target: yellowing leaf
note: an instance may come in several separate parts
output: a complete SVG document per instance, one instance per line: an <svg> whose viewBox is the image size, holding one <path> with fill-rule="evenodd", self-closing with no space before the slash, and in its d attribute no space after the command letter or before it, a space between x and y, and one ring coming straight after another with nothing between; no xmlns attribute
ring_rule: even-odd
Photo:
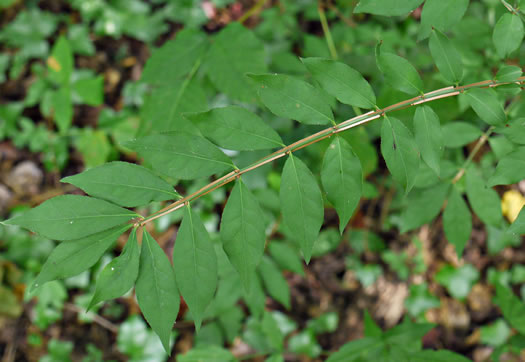
<svg viewBox="0 0 525 362"><path fill-rule="evenodd" d="M512 223L516 220L521 210L525 205L525 198L519 191L515 190L509 190L504 193L501 202L502 212L505 217Z"/></svg>

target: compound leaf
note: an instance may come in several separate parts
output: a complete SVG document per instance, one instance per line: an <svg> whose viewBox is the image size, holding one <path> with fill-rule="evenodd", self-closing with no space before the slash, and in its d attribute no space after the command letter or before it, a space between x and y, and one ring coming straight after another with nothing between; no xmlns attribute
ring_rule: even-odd
<svg viewBox="0 0 525 362"><path fill-rule="evenodd" d="M123 295L132 288L137 278L139 270L139 262L140 256L136 233L136 228L131 233L125 246L121 254L106 265L97 279L96 289L88 308L89 309L96 304L102 301L117 298Z"/></svg>
<svg viewBox="0 0 525 362"><path fill-rule="evenodd" d="M185 179L195 179L201 177L205 177L232 169L233 165L230 159L214 145L203 137L183 132L166 132L168 133L154 134L130 141L125 143L125 146L139 153L153 168L159 172L174 178Z"/></svg>
<svg viewBox="0 0 525 362"><path fill-rule="evenodd" d="M395 54L382 52L380 51L381 43L376 46L376 58L377 66L383 74L387 83L392 87L410 95L422 94L423 84L421 79L416 69L405 59Z"/></svg>
<svg viewBox="0 0 525 362"><path fill-rule="evenodd" d="M445 34L435 28L430 35L429 46L431 54L437 67L444 78L449 82L456 84L462 80L463 74L463 67L461 58L455 47Z"/></svg>
<svg viewBox="0 0 525 362"><path fill-rule="evenodd" d="M85 171L76 175L63 178L61 182L69 183L78 187L90 195L99 198L107 200L119 205L127 207L133 207L147 204L152 201L158 201L169 200L180 197L168 183L155 175L149 170L141 166L125 162L115 161Z"/></svg>
<svg viewBox="0 0 525 362"><path fill-rule="evenodd" d="M179 290L187 304L195 322L196 330L199 330L205 310L213 298L217 285L218 276L217 262L217 258L214 247L204 226L198 215L189 207L185 207L184 216L177 236L173 251L173 265Z"/></svg>
<svg viewBox="0 0 525 362"><path fill-rule="evenodd" d="M440 165L441 159L444 149L444 144L442 132L439 119L436 113L428 106L417 107L414 118L414 124L415 138L423 159L428 166L439 176L440 174Z"/></svg>
<svg viewBox="0 0 525 362"><path fill-rule="evenodd" d="M136 283L136 294L139 306L145 318L151 327L160 338L165 350L169 354L171 350L169 345L171 332L179 311L180 297L177 288L174 271L167 256L150 234L144 229L142 244L139 273Z"/></svg>
<svg viewBox="0 0 525 362"><path fill-rule="evenodd" d="M302 61L312 75L315 80L319 82L323 89L343 103L362 108L369 109L375 108L376 102L376 98L373 89L360 73L344 63L332 60L320 58L304 58Z"/></svg>
<svg viewBox="0 0 525 362"><path fill-rule="evenodd" d="M470 205L478 217L486 224L494 226L500 226L503 220L500 198L495 190L486 187L485 182L479 173L473 167L466 171L466 191Z"/></svg>
<svg viewBox="0 0 525 362"><path fill-rule="evenodd" d="M454 186L449 197L447 205L443 214L443 226L445 234L448 240L455 247L459 260L461 257L465 246L470 238L472 231L472 216L468 207L465 201L459 192L458 192Z"/></svg>
<svg viewBox="0 0 525 362"><path fill-rule="evenodd" d="M324 156L321 174L322 183L328 199L335 207L339 216L340 222L339 228L342 235L342 233L359 202L361 196L363 175L360 160L354 153L350 145L342 137L336 136L326 151Z"/></svg>
<svg viewBox="0 0 525 362"><path fill-rule="evenodd" d="M310 261L313 245L316 240L324 220L324 212L322 195L316 180L313 174L301 160L291 154L286 162L282 173L280 191L281 206L283 221L290 231L293 236L299 243L304 257L307 263Z"/></svg>
<svg viewBox="0 0 525 362"><path fill-rule="evenodd" d="M199 129L202 134L221 147L228 149L241 151L250 150L268 149L278 147L283 145L282 141L279 135L258 116L244 108L237 106L228 106L230 107L216 108L205 112L186 115Z"/></svg>
<svg viewBox="0 0 525 362"><path fill-rule="evenodd" d="M419 151L416 143L409 129L398 119L390 117L385 117L381 129L381 151L387 166L393 178L404 187L406 195L411 190L415 182L419 169Z"/></svg>
<svg viewBox="0 0 525 362"><path fill-rule="evenodd" d="M3 222L4 224L21 226L48 238L56 240L67 240L78 239L87 235L93 234L127 222L133 218L139 216L137 213L117 206L106 201L85 196L71 195L61 195L46 201L40 205L28 211L22 215Z"/></svg>
<svg viewBox="0 0 525 362"><path fill-rule="evenodd" d="M519 15L508 13L506 13L500 17L494 28L493 37L493 41L500 58L505 58L511 53L520 47L524 36L524 27Z"/></svg>
<svg viewBox="0 0 525 362"><path fill-rule="evenodd" d="M225 206L221 220L220 233L223 243L223 247L230 261L238 272L245 289L249 292L251 280L264 252L265 241L266 237L265 231L264 216L257 200L242 181L239 179L234 187Z"/></svg>
<svg viewBox="0 0 525 362"><path fill-rule="evenodd" d="M506 123L506 116L503 108L494 90L490 89L486 89L474 88L465 93L465 94L470 105L481 119L490 125L495 126L500 126Z"/></svg>
<svg viewBox="0 0 525 362"><path fill-rule="evenodd" d="M377 15L392 16L397 16L404 15L412 11L418 7L424 0L360 0L354 10L354 13L368 13Z"/></svg>
<svg viewBox="0 0 525 362"><path fill-rule="evenodd" d="M305 81L287 75L277 74L250 74L249 77L259 84L259 96L264 105L269 108L271 112L281 117L293 119L305 124L327 124L333 121L333 115L329 105L324 102L322 94L314 87Z"/></svg>
<svg viewBox="0 0 525 362"><path fill-rule="evenodd" d="M494 174L491 177L488 182L488 186L503 185L507 185L517 183L525 179L525 147L521 147L516 150L506 155L499 161Z"/></svg>

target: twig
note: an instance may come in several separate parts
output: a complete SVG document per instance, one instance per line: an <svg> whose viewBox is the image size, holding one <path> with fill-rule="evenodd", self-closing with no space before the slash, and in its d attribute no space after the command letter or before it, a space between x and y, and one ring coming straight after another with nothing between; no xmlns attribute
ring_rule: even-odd
<svg viewBox="0 0 525 362"><path fill-rule="evenodd" d="M258 2L249 9L239 18L238 22L242 24L243 23L249 18L253 15L255 14L263 7L267 0L259 0Z"/></svg>
<svg viewBox="0 0 525 362"><path fill-rule="evenodd" d="M117 326L108 320L99 315L95 313L92 314L94 314L93 318L93 322L100 324L99 325L115 334L117 334L119 330ZM78 314L85 313L86 311L78 306L74 304L70 303L65 303L64 306L65 309L74 312Z"/></svg>
<svg viewBox="0 0 525 362"><path fill-rule="evenodd" d="M319 16L323 31L332 59L337 60L338 58L337 50L336 49L331 33L326 17L326 16L321 0L319 0L318 9Z"/></svg>

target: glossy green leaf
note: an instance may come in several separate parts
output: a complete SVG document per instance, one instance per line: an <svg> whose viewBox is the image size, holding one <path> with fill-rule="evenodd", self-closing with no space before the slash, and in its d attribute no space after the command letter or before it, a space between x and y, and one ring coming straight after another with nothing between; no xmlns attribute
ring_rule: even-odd
<svg viewBox="0 0 525 362"><path fill-rule="evenodd" d="M429 43L430 51L436 65L442 75L448 82L456 84L462 80L463 74L463 66L461 58L455 47L445 34L435 28L431 33ZM452 0L456 2L458 0Z"/></svg>
<svg viewBox="0 0 525 362"><path fill-rule="evenodd" d="M157 201L170 200L180 197L176 191L168 183L152 173L150 170L138 165L119 161L115 161L85 171L76 175L63 178L61 182L69 183L78 187L87 193L92 196L110 201L121 206L130 207L145 205L152 201Z"/></svg>
<svg viewBox="0 0 525 362"><path fill-rule="evenodd" d="M154 134L130 141L124 143L125 146L139 153L153 168L159 172L174 178L187 179L192 179L208 176L233 169L233 165L230 159L212 143L202 137L182 132L172 132L168 133Z"/></svg>
<svg viewBox="0 0 525 362"><path fill-rule="evenodd" d="M300 275L304 276L303 263L299 255L296 250L295 250L286 243L273 240L268 245L268 249L273 259L282 269L291 271Z"/></svg>
<svg viewBox="0 0 525 362"><path fill-rule="evenodd" d="M332 60L320 58L303 58L302 61L317 82L319 82L323 89L343 103L362 108L369 109L375 108L376 102L376 98L372 88L359 72L344 63Z"/></svg>
<svg viewBox="0 0 525 362"><path fill-rule="evenodd" d="M48 258L42 268L39 274L31 286L31 291L45 283L53 280L67 278L79 274L88 269L96 263L104 253L116 240L121 234L131 227L131 225L125 225L112 228L83 238L60 243L53 251Z"/></svg>
<svg viewBox="0 0 525 362"><path fill-rule="evenodd" d="M461 195L454 186L448 199L447 205L443 214L443 228L447 239L454 246L459 259L461 259L464 248L469 240L472 232L472 217L469 208Z"/></svg>
<svg viewBox="0 0 525 362"><path fill-rule="evenodd" d="M456 121L447 124L442 127L443 140L446 147L452 148L461 147L466 145L478 139L482 134L481 130L477 127L472 124L464 122Z"/></svg>
<svg viewBox="0 0 525 362"><path fill-rule="evenodd" d="M140 254L136 234L136 228L131 233L125 246L121 254L105 266L97 280L96 289L94 294L87 309L89 309L99 302L112 299L117 298L123 295L133 287L138 275Z"/></svg>
<svg viewBox="0 0 525 362"><path fill-rule="evenodd" d="M525 33L522 21L518 15L509 13L505 13L500 18L494 27L493 36L493 42L500 58L505 58L511 53L520 47Z"/></svg>
<svg viewBox="0 0 525 362"><path fill-rule="evenodd" d="M512 121L507 125L502 127L496 128L496 132L504 135L510 140L514 143L522 145L525 145L525 118L519 118Z"/></svg>
<svg viewBox="0 0 525 362"><path fill-rule="evenodd" d="M363 177L361 165L359 158L355 155L350 145L342 137L336 136L326 151L323 160L321 175L322 183L328 199L335 207L339 216L339 229L342 234L350 218L353 214L361 198Z"/></svg>
<svg viewBox="0 0 525 362"><path fill-rule="evenodd" d="M221 147L228 149L241 151L250 150L268 149L283 146L282 140L275 130L265 123L260 117L244 108L237 106L230 106L222 108L216 108L206 112L186 115L199 129L202 134Z"/></svg>
<svg viewBox="0 0 525 362"><path fill-rule="evenodd" d="M323 202L321 192L314 176L305 164L296 156L290 155L286 162L282 173L280 191L280 195L283 223L287 226L295 240L299 242L304 257L307 263L309 262L312 254L313 245L316 240L324 220L324 213Z"/></svg>
<svg viewBox="0 0 525 362"><path fill-rule="evenodd" d="M449 183L441 183L428 189L417 189L411 192L407 199L407 204L401 214L401 232L406 232L417 228L432 221L440 212L447 195L449 188Z"/></svg>
<svg viewBox="0 0 525 362"><path fill-rule="evenodd" d="M179 311L180 297L177 288L174 271L167 256L162 249L148 232L144 230L141 250L139 274L136 283L136 294L139 306L145 318L151 327L160 338L167 353L170 353L171 349L169 344L171 332Z"/></svg>
<svg viewBox="0 0 525 362"><path fill-rule="evenodd" d="M97 76L99 77L81 79L73 83L72 88L75 94L79 97L82 104L86 104L92 106L97 106L101 105L104 101L104 76Z"/></svg>
<svg viewBox="0 0 525 362"><path fill-rule="evenodd" d="M266 290L267 290L269 295L288 309L290 309L290 290L288 284L286 280L283 276L281 272L272 260L266 256L262 257L258 270Z"/></svg>
<svg viewBox="0 0 525 362"><path fill-rule="evenodd" d="M421 157L430 168L439 176L441 159L444 149L444 142L440 122L436 113L428 106L421 106L416 109L414 120L414 125L415 139L421 153Z"/></svg>
<svg viewBox="0 0 525 362"><path fill-rule="evenodd" d="M415 182L419 169L419 152L417 144L408 128L398 119L390 117L384 117L381 131L381 151L387 166L393 177L405 190L405 195L411 190Z"/></svg>
<svg viewBox="0 0 525 362"><path fill-rule="evenodd" d="M381 43L376 46L376 58L377 66L383 74L387 83L394 88L410 95L417 95L423 93L423 83L416 69L405 59L395 54L382 52L380 51Z"/></svg>
<svg viewBox="0 0 525 362"><path fill-rule="evenodd" d="M514 235L518 236L525 235L525 207L522 207L522 208L518 216L510 226L507 232Z"/></svg>
<svg viewBox="0 0 525 362"><path fill-rule="evenodd" d="M73 105L71 97L71 90L68 86L64 86L55 91L51 93L51 105L55 124L56 124L60 134L63 135L68 131L71 126L72 121L73 117Z"/></svg>
<svg viewBox="0 0 525 362"><path fill-rule="evenodd" d="M196 330L199 331L205 310L212 300L216 290L218 277L217 258L214 247L204 226L197 213L188 207L186 207L181 225L179 229L173 250L173 265L179 290L187 304L195 322Z"/></svg>
<svg viewBox="0 0 525 362"><path fill-rule="evenodd" d="M139 215L134 212L114 205L106 201L84 196L72 195L62 195L50 199L21 215L3 222L5 225L17 225L28 229L48 238L56 240L67 240L78 239L85 236L93 234L127 222Z"/></svg>
<svg viewBox="0 0 525 362"><path fill-rule="evenodd" d="M509 65L503 64L500 68L497 73L495 79L500 82L512 82L517 80L522 74L522 69L518 66L513 65Z"/></svg>
<svg viewBox="0 0 525 362"><path fill-rule="evenodd" d="M487 187L484 180L478 172L475 169L471 168L466 172L466 191L469 202L473 210L480 219L488 225L497 226L501 225L503 219L500 199L498 193L494 190Z"/></svg>
<svg viewBox="0 0 525 362"><path fill-rule="evenodd" d="M251 280L264 252L265 241L266 239L264 217L261 209L257 200L242 181L239 179L234 187L224 209L221 220L220 233L224 249L230 261L238 272L242 282L246 290L250 290L250 284Z"/></svg>
<svg viewBox="0 0 525 362"><path fill-rule="evenodd" d="M277 74L249 74L248 76L256 82L259 86L259 96L264 105L269 108L271 112L281 117L293 119L305 124L327 124L333 121L333 115L330 106L324 101L324 97L316 88L302 80L287 75Z"/></svg>
<svg viewBox="0 0 525 362"><path fill-rule="evenodd" d="M481 119L492 126L502 126L506 121L506 116L503 108L494 90L490 89L484 89L476 88L468 91L465 95L470 105Z"/></svg>
<svg viewBox="0 0 525 362"><path fill-rule="evenodd" d="M525 179L525 147L521 147L516 150L506 155L499 161L494 174L490 178L487 184L491 187L497 185L508 185L520 182Z"/></svg>
<svg viewBox="0 0 525 362"><path fill-rule="evenodd" d="M74 67L73 55L68 40L64 36L60 36L54 45L52 50L51 55L47 60L47 64L51 75L56 81L60 83L65 84L69 83Z"/></svg>
<svg viewBox="0 0 525 362"><path fill-rule="evenodd" d="M469 0L426 0L421 13L421 29L418 35L418 40L422 40L429 36L433 28L437 29L443 32L448 31L462 19L469 5Z"/></svg>
<svg viewBox="0 0 525 362"><path fill-rule="evenodd" d="M396 16L405 15L417 8L424 0L360 0L354 10L354 13L368 13L377 15L392 16Z"/></svg>
<svg viewBox="0 0 525 362"><path fill-rule="evenodd" d="M263 73L267 71L265 60L265 55L264 46L251 30L236 22L232 22L220 31L220 32L214 40L207 57L206 65L210 79L217 89L232 98L246 102L254 102L256 99L254 88L245 74L248 73Z"/></svg>
<svg viewBox="0 0 525 362"><path fill-rule="evenodd" d="M495 302L500 308L506 321L507 321L517 330L521 333L525 335L525 305L518 297L514 295L512 291L506 287L498 283L496 286L496 295Z"/></svg>

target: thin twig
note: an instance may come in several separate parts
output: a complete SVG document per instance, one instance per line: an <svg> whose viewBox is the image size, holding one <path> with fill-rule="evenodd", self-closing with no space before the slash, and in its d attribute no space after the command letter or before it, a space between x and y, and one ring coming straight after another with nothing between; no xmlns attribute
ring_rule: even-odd
<svg viewBox="0 0 525 362"><path fill-rule="evenodd" d="M319 0L318 9L319 16L324 35L326 41L331 55L332 59L337 60L338 58L337 50L336 49L331 33L326 17L326 16L321 0Z"/></svg>
<svg viewBox="0 0 525 362"><path fill-rule="evenodd" d="M93 321L96 323L115 334L117 334L119 329L117 326L108 320L99 315L95 313L94 312ZM70 303L65 303L64 306L65 309L73 312L78 314L85 313L86 313L85 309L82 308L74 304Z"/></svg>
<svg viewBox="0 0 525 362"><path fill-rule="evenodd" d="M238 22L242 24L243 23L249 18L255 14L263 7L267 0L259 0L258 2L249 9L239 18Z"/></svg>
<svg viewBox="0 0 525 362"><path fill-rule="evenodd" d="M468 157L462 166L453 179L452 182L454 184L458 182L461 179L469 165L472 161L481 148L487 141L495 128L494 126L490 126L480 137L478 141L470 153Z"/></svg>

